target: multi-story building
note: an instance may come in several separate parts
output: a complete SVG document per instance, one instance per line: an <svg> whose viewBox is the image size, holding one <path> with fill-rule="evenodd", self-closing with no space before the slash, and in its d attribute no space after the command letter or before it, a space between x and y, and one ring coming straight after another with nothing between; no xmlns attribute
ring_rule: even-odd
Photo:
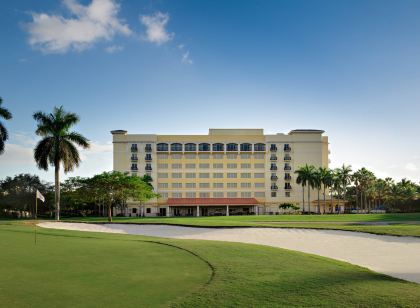
<svg viewBox="0 0 420 308"><path fill-rule="evenodd" d="M113 165L114 170L141 176L147 174L151 176L153 187L160 197L143 204L136 202L128 202L127 208L115 211L130 216L142 215L147 216L191 216L255 214L278 213L280 203L291 203L302 207L302 187L296 184L295 170L305 164L328 167L328 139L323 130L301 129L293 130L286 134L277 134L265 135L262 129L210 129L208 135L177 135L129 134L123 130L115 130L111 132L113 136Z"/></svg>

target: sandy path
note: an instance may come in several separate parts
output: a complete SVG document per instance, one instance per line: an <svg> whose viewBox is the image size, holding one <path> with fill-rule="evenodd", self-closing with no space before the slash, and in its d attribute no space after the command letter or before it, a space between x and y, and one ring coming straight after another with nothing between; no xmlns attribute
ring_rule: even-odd
<svg viewBox="0 0 420 308"><path fill-rule="evenodd" d="M132 234L182 239L193 239L226 241L259 244L289 249L323 256L347 262L368 268L374 271L410 281L420 283L420 238L408 237L385 236L354 232L327 230L268 228L200 228L163 225L98 224L72 223L43 222L39 226L46 228L115 233Z"/></svg>

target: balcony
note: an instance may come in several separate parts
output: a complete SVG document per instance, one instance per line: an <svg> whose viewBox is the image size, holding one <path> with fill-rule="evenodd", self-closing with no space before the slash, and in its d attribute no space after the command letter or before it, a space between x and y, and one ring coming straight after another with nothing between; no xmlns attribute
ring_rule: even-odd
<svg viewBox="0 0 420 308"><path fill-rule="evenodd" d="M274 171L272 170L278 170L277 166L272 165L270 168L270 170Z"/></svg>
<svg viewBox="0 0 420 308"><path fill-rule="evenodd" d="M270 161L277 161L277 156L274 155L270 157Z"/></svg>
<svg viewBox="0 0 420 308"><path fill-rule="evenodd" d="M152 147L150 146L146 146L145 148L145 152L152 152Z"/></svg>
<svg viewBox="0 0 420 308"><path fill-rule="evenodd" d="M285 156L284 159L284 161L291 161L292 158L289 156Z"/></svg>
<svg viewBox="0 0 420 308"><path fill-rule="evenodd" d="M152 156L150 155L146 155L145 157L145 161L152 161Z"/></svg>
<svg viewBox="0 0 420 308"><path fill-rule="evenodd" d="M283 188L286 190L291 190L292 188L290 184L291 183L286 183L285 187ZM287 185L288 184L290 185Z"/></svg>
<svg viewBox="0 0 420 308"><path fill-rule="evenodd" d="M152 167L150 166L146 166L145 169L147 171L152 171Z"/></svg>
<svg viewBox="0 0 420 308"><path fill-rule="evenodd" d="M137 147L133 147L133 145L131 148L131 152L138 152L138 148Z"/></svg>
<svg viewBox="0 0 420 308"><path fill-rule="evenodd" d="M138 161L138 157L136 156L131 156L131 161Z"/></svg>
<svg viewBox="0 0 420 308"><path fill-rule="evenodd" d="M271 190L278 190L278 186L276 185L271 185Z"/></svg>
<svg viewBox="0 0 420 308"><path fill-rule="evenodd" d="M285 166L284 169L286 171L291 171L292 168L289 166Z"/></svg>
<svg viewBox="0 0 420 308"><path fill-rule="evenodd" d="M293 178L289 175L286 175L284 178L284 180L289 181Z"/></svg>
<svg viewBox="0 0 420 308"><path fill-rule="evenodd" d="M277 181L278 180L278 176L274 175L274 177L272 174L271 179L273 181Z"/></svg>
<svg viewBox="0 0 420 308"><path fill-rule="evenodd" d="M271 145L270 150L272 152L276 152L277 151L277 147L275 145Z"/></svg>
<svg viewBox="0 0 420 308"><path fill-rule="evenodd" d="M286 152L290 152L291 151L291 147L289 146L284 146L284 151Z"/></svg>
<svg viewBox="0 0 420 308"><path fill-rule="evenodd" d="M132 166L131 169L131 171L138 171L138 168L134 166Z"/></svg>

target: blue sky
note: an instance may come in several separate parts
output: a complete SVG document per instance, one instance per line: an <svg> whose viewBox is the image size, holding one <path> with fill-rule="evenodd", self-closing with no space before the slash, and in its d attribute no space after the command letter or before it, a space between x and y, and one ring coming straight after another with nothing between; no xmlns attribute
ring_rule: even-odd
<svg viewBox="0 0 420 308"><path fill-rule="evenodd" d="M38 171L32 159L32 149L38 138L33 134L35 123L30 116L35 110L49 111L58 104L80 115L81 121L76 129L93 141L92 150L83 153L84 162L81 167L71 174L84 176L112 168L111 137L109 130L125 129L132 133L207 133L208 128L264 128L266 133L285 132L297 128L323 128L330 138L331 166L335 167L344 163L353 165L354 169L364 166L381 175L420 181L420 145L418 141L420 105L420 1L298 1L154 1L102 0L28 1L0 1L0 93L6 106L14 113L14 119L6 123L11 135L5 154L0 157L0 177L23 172L33 172L50 181L54 178L52 172Z"/></svg>

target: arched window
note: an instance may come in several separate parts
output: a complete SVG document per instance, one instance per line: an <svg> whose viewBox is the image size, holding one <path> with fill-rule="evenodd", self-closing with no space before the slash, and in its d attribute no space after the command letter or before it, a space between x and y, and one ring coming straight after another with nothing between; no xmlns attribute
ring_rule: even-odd
<svg viewBox="0 0 420 308"><path fill-rule="evenodd" d="M171 146L171 151L182 151L182 144L178 143L172 143Z"/></svg>
<svg viewBox="0 0 420 308"><path fill-rule="evenodd" d="M224 144L220 143L214 143L212 147L213 147L213 151L224 151Z"/></svg>
<svg viewBox="0 0 420 308"><path fill-rule="evenodd" d="M227 144L227 151L238 151L238 144L234 143L231 143Z"/></svg>
<svg viewBox="0 0 420 308"><path fill-rule="evenodd" d="M199 146L199 151L210 151L210 144L206 143L200 143Z"/></svg>
<svg viewBox="0 0 420 308"><path fill-rule="evenodd" d="M240 150L243 151L252 151L252 144L247 143L243 143L242 145L241 143Z"/></svg>
<svg viewBox="0 0 420 308"><path fill-rule="evenodd" d="M195 153L196 149L196 144L192 143L188 143L183 147L185 147L185 151L192 151L190 152L194 151Z"/></svg>
<svg viewBox="0 0 420 308"><path fill-rule="evenodd" d="M169 148L167 143L158 143L157 146L157 151L168 151Z"/></svg>
<svg viewBox="0 0 420 308"><path fill-rule="evenodd" d="M261 143L258 143L254 145L254 151L265 151L265 144Z"/></svg>

